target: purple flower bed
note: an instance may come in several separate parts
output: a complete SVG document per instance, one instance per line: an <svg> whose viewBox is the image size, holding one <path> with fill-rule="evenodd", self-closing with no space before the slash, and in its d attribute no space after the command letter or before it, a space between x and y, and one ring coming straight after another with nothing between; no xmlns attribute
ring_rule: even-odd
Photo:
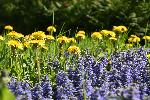
<svg viewBox="0 0 150 100"><path fill-rule="evenodd" d="M150 99L149 94L150 96L150 74L149 63L147 58L146 55L148 51L144 50L141 48L137 50L131 50L120 52L113 53L110 57L110 59L107 59L107 57L99 57L95 58L89 54L82 55L78 58L73 58L71 62L67 62L66 67L67 65L67 71L59 70L56 76L55 80L56 80L55 84L52 84L47 75L39 82L34 85L32 85L27 82L22 82L18 81L13 78L12 78L11 82L9 82L8 86L10 90L14 93L18 100L72 100L148 100ZM51 63L54 64L56 63Z"/></svg>

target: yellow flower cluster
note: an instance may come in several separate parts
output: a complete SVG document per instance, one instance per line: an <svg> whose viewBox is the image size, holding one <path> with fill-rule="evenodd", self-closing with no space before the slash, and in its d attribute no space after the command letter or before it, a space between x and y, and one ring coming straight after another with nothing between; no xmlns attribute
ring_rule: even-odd
<svg viewBox="0 0 150 100"><path fill-rule="evenodd" d="M55 39L52 35L45 35L45 32L41 31L36 31L38 32L33 32L32 34L28 35L27 34L24 38L24 46L28 48L32 46L33 45L35 46L33 47L43 48L47 50L49 48L47 48L45 43L51 41Z"/></svg>
<svg viewBox="0 0 150 100"><path fill-rule="evenodd" d="M51 41L52 40L56 39L51 35L46 35L46 39Z"/></svg>
<svg viewBox="0 0 150 100"><path fill-rule="evenodd" d="M75 38L69 38L65 36L60 36L62 37L57 38L57 41L62 44L67 43L76 43L76 42Z"/></svg>
<svg viewBox="0 0 150 100"><path fill-rule="evenodd" d="M47 26L47 31L50 32L56 32L56 28L53 26L49 26L48 28Z"/></svg>
<svg viewBox="0 0 150 100"><path fill-rule="evenodd" d="M20 33L13 31L12 31L7 34L7 35L11 37L11 38L18 39L23 37L25 36Z"/></svg>
<svg viewBox="0 0 150 100"><path fill-rule="evenodd" d="M0 36L0 41L1 41L5 40L4 37Z"/></svg>
<svg viewBox="0 0 150 100"><path fill-rule="evenodd" d="M71 43L76 43L76 42L75 38L68 38L68 42Z"/></svg>
<svg viewBox="0 0 150 100"><path fill-rule="evenodd" d="M78 39L76 40L79 40L85 39L85 32L84 31L81 31L77 32L78 33L74 36Z"/></svg>
<svg viewBox="0 0 150 100"><path fill-rule="evenodd" d="M33 40L29 41L29 43L36 44L40 46L46 45L45 44L45 40Z"/></svg>
<svg viewBox="0 0 150 100"><path fill-rule="evenodd" d="M81 34L85 35L85 31L81 31L77 32L77 34Z"/></svg>
<svg viewBox="0 0 150 100"><path fill-rule="evenodd" d="M100 33L105 36L116 37L116 33L112 31L104 30L103 29Z"/></svg>
<svg viewBox="0 0 150 100"><path fill-rule="evenodd" d="M81 50L80 52L80 48L74 45L72 47L71 45L68 49L68 52L71 53L76 54L80 54Z"/></svg>
<svg viewBox="0 0 150 100"><path fill-rule="evenodd" d="M25 41L28 41L32 39L30 35L26 35L24 38Z"/></svg>
<svg viewBox="0 0 150 100"><path fill-rule="evenodd" d="M21 49L22 51L23 47L23 44L20 42L16 40L10 40L9 42L8 40L8 44L7 42L8 46L15 48Z"/></svg>
<svg viewBox="0 0 150 100"><path fill-rule="evenodd" d="M31 47L30 46L30 42L24 42L23 45L27 48Z"/></svg>
<svg viewBox="0 0 150 100"><path fill-rule="evenodd" d="M28 48L32 45L34 45L34 46L39 48L43 48L47 50L47 47L45 45L45 40L54 40L54 37L50 35L45 35L45 32L41 31L36 31L38 32L34 32L30 35L26 35L25 38L24 46Z"/></svg>
<svg viewBox="0 0 150 100"><path fill-rule="evenodd" d="M109 41L110 40L116 41L117 40L116 35L116 33L112 31L107 30L103 30L100 32L103 36L108 37L109 37Z"/></svg>
<svg viewBox="0 0 150 100"><path fill-rule="evenodd" d="M121 32L126 32L128 29L124 26L113 26L113 31L119 32L123 33Z"/></svg>
<svg viewBox="0 0 150 100"><path fill-rule="evenodd" d="M35 39L42 40L46 38L45 32L41 31L37 31L37 32L32 33L30 36L31 39Z"/></svg>
<svg viewBox="0 0 150 100"><path fill-rule="evenodd" d="M4 27L5 30L9 30L12 31L13 29L13 27L9 25L8 25Z"/></svg>
<svg viewBox="0 0 150 100"><path fill-rule="evenodd" d="M149 60L150 58L150 54L148 54L146 55Z"/></svg>
<svg viewBox="0 0 150 100"><path fill-rule="evenodd" d="M126 47L129 48L133 47L133 44L128 43L127 45L126 43Z"/></svg>
<svg viewBox="0 0 150 100"><path fill-rule="evenodd" d="M135 43L140 42L140 38L135 35L131 35L128 40L129 43Z"/></svg>
<svg viewBox="0 0 150 100"><path fill-rule="evenodd" d="M143 39L148 40L150 40L150 36L144 36Z"/></svg>
<svg viewBox="0 0 150 100"><path fill-rule="evenodd" d="M66 36L62 36L58 38L57 41L62 44L63 44L68 42L68 38Z"/></svg>
<svg viewBox="0 0 150 100"><path fill-rule="evenodd" d="M102 34L101 36L100 32L96 32L92 33L91 37L94 39L102 39Z"/></svg>

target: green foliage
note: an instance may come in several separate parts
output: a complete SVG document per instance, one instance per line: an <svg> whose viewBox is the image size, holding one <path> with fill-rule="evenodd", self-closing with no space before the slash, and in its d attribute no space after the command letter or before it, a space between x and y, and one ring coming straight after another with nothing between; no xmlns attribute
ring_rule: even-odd
<svg viewBox="0 0 150 100"><path fill-rule="evenodd" d="M6 75L6 72L2 72L0 75L0 100L15 100L15 97L10 91L7 87L6 85L9 79L8 76L4 75L5 73Z"/></svg>

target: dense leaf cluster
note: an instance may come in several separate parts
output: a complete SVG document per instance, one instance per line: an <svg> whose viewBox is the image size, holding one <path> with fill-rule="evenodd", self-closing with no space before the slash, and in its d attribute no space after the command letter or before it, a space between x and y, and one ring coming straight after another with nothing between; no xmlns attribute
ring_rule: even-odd
<svg viewBox="0 0 150 100"><path fill-rule="evenodd" d="M55 25L62 29L62 25L64 30L69 30L70 28L73 32L74 31L78 29L85 29L89 31L89 32L97 30L106 28L110 28L114 25L125 25L132 29L131 32L134 33L140 33L144 34L149 32L149 26L150 28L149 21L150 16L149 12L150 12L149 6L150 8L150 3L149 1L141 0L128 0L130 1L124 0L62 0L30 0L2 0L0 3L0 25L3 26L7 24L11 24L15 26L17 30L27 34L35 30L45 30L47 26L53 23L53 13L54 11L54 15ZM26 30L23 29L25 28Z"/></svg>

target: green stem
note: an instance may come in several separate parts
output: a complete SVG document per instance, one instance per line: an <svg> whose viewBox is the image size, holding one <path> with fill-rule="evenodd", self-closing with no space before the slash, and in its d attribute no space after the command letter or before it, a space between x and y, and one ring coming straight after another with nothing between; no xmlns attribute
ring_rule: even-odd
<svg viewBox="0 0 150 100"><path fill-rule="evenodd" d="M54 9L53 12L53 18L52 25L54 25Z"/></svg>
<svg viewBox="0 0 150 100"><path fill-rule="evenodd" d="M147 46L147 40L145 38L145 43L144 48L148 47Z"/></svg>
<svg viewBox="0 0 150 100"><path fill-rule="evenodd" d="M37 65L38 77L38 81L40 81L40 75L41 77L40 68L39 55L39 48L37 48L36 51L36 62L35 62Z"/></svg>
<svg viewBox="0 0 150 100"><path fill-rule="evenodd" d="M86 100L86 96L85 83L87 81L84 81L83 86L83 99Z"/></svg>

